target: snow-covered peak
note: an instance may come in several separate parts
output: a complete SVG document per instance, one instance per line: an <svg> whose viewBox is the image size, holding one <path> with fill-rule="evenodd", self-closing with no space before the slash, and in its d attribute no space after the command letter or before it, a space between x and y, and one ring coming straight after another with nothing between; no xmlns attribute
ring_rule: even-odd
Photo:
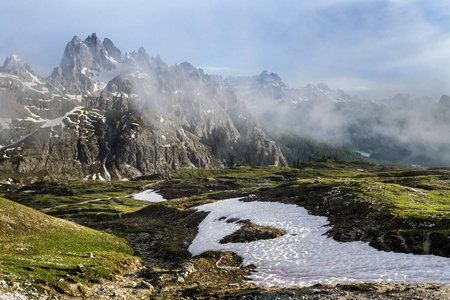
<svg viewBox="0 0 450 300"><path fill-rule="evenodd" d="M3 65L0 69L1 72L6 72L17 76L23 80L28 81L26 82L36 81L40 81L36 76L34 72L28 64L21 58L16 54L14 53L9 57L7 57Z"/></svg>
<svg viewBox="0 0 450 300"><path fill-rule="evenodd" d="M13 53L11 56L11 59L18 62L22 60L17 54Z"/></svg>
<svg viewBox="0 0 450 300"><path fill-rule="evenodd" d="M27 64L15 53L11 53L13 54L9 57L7 57L3 65L2 69L3 69L6 71L8 71L15 67L25 65L23 64Z"/></svg>

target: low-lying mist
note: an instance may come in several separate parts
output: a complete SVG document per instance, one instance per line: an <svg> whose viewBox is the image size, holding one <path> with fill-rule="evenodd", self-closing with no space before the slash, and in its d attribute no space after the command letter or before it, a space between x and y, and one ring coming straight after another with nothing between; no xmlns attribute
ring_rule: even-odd
<svg viewBox="0 0 450 300"><path fill-rule="evenodd" d="M308 135L322 141L339 141L354 150L358 150L371 154L372 158L418 164L426 167L446 164L450 163L450 97L444 96L439 101L426 97L415 97L407 95L397 95L393 98L377 101L361 99L347 95L343 91L330 89L326 84L311 85L298 89L287 88L276 74L264 72L260 75L250 78L228 78L229 85L236 93L242 101L246 102L250 110L255 116L284 128Z"/></svg>

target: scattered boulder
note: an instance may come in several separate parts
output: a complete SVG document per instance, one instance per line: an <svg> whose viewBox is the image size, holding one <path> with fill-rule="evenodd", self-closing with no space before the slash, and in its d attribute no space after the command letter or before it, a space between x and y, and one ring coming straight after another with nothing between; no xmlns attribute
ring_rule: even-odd
<svg viewBox="0 0 450 300"><path fill-rule="evenodd" d="M247 196L246 196L245 200L248 201L254 201L258 198L257 197L255 194L251 194Z"/></svg>
<svg viewBox="0 0 450 300"><path fill-rule="evenodd" d="M143 288L150 289L150 290L154 289L153 285L148 282L143 280L143 281L140 282L134 287L139 288Z"/></svg>
<svg viewBox="0 0 450 300"><path fill-rule="evenodd" d="M196 270L194 266L191 262L184 262L181 267L182 270L181 275L183 276L187 276L191 273L195 272Z"/></svg>
<svg viewBox="0 0 450 300"><path fill-rule="evenodd" d="M79 263L81 264L78 264L76 268L74 269L76 273L83 273L85 271L84 268L83 264Z"/></svg>

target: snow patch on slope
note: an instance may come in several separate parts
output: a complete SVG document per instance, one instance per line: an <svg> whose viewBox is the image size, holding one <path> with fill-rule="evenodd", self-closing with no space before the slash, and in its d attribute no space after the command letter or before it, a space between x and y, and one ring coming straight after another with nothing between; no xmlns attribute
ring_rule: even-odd
<svg viewBox="0 0 450 300"><path fill-rule="evenodd" d="M121 74L122 70L122 67L123 63L119 63L115 60L109 56L108 57L115 67L110 70L105 70L107 69L100 68L100 71L96 70L91 70L92 74L93 74L93 78L96 83L96 86L94 92L95 93L99 94L100 92L104 90L108 83L110 81L117 76Z"/></svg>
<svg viewBox="0 0 450 300"><path fill-rule="evenodd" d="M10 147L18 143L23 141L38 131L39 129L44 128L58 126L58 125L65 126L63 122L63 120L67 118L69 115L73 114L78 111L82 111L83 107L75 107L75 108L68 112L63 116L58 118L52 119L43 119L36 115L32 116L38 118L36 119L29 117L26 119L17 119L23 121L28 121L36 123L42 123L40 127L25 135L5 146L0 146L0 150L6 147Z"/></svg>
<svg viewBox="0 0 450 300"><path fill-rule="evenodd" d="M154 202L162 202L167 200L164 198L153 190L154 189L150 189L134 195L133 198L133 199L145 201Z"/></svg>
<svg viewBox="0 0 450 300"><path fill-rule="evenodd" d="M9 128L10 125L12 121L12 119L8 118L0 118L0 126L2 127L2 131L3 130L7 128Z"/></svg>

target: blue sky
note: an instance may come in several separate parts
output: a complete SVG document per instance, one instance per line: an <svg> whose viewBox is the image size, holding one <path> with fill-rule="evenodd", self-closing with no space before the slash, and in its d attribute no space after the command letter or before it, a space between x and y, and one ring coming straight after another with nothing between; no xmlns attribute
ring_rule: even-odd
<svg viewBox="0 0 450 300"><path fill-rule="evenodd" d="M76 35L83 39L95 31L100 39L108 37L124 52L136 50L142 45L152 57L158 54L170 65L187 61L209 73L217 73L223 75L256 75L265 69L277 73L290 87L300 87L310 83L326 82L331 88L340 88L353 95L376 99L393 96L397 93L431 96L438 99L441 94L450 94L450 2L441 0L431 1L409 0L326 0L304 1L231 0L225 1L203 0L182 1L130 0L126 1L98 0L85 1L35 0L0 0L0 61L14 52L26 60L38 74L45 77L49 75L53 67L58 66L66 44Z"/></svg>

